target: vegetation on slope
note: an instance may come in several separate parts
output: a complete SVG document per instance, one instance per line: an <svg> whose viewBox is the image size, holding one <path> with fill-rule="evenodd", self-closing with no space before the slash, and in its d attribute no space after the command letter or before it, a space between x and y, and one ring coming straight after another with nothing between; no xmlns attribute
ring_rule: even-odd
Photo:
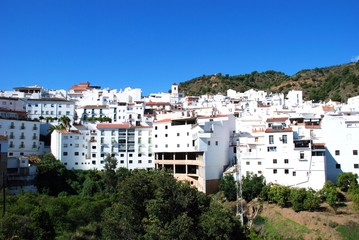
<svg viewBox="0 0 359 240"><path fill-rule="evenodd" d="M256 71L249 74L230 76L228 74L224 75L220 73L212 75L204 75L179 84L179 89L187 95L192 95L215 94L219 93L226 94L227 89L231 89L242 92L252 89L285 94L290 90L302 90L306 100L331 100L344 102L350 97L359 95L359 62L356 63L351 63L335 66L306 70L302 70L292 76L289 76L281 72L271 70L260 73Z"/></svg>

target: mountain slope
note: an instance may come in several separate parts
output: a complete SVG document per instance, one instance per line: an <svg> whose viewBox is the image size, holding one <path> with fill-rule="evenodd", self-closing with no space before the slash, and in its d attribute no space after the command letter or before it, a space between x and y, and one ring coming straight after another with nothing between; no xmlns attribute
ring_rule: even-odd
<svg viewBox="0 0 359 240"><path fill-rule="evenodd" d="M231 89L242 92L246 91L252 88L257 90L261 90L286 94L290 90L302 90L306 100L327 100L331 99L335 101L345 101L350 97L359 95L359 62L334 66L307 70L302 70L290 77L284 73L270 70L262 73L255 71L249 74L230 76L219 73L214 75L205 75L183 82L179 84L179 89L187 95L192 95L215 94L219 93L226 94L227 89Z"/></svg>

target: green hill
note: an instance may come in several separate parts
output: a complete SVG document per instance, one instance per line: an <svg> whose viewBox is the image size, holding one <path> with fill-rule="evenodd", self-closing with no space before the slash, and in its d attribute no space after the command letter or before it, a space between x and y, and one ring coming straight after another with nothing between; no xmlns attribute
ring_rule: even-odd
<svg viewBox="0 0 359 240"><path fill-rule="evenodd" d="M212 75L205 75L183 82L179 84L179 89L187 95L192 95L215 94L219 93L226 94L227 89L231 89L242 92L253 89L285 94L290 90L302 90L306 100L331 100L344 102L350 97L359 95L359 62L321 68L316 68L308 70L302 70L290 77L284 73L270 70L260 73L256 71L249 74L236 75L232 76L227 74L223 75L220 73Z"/></svg>

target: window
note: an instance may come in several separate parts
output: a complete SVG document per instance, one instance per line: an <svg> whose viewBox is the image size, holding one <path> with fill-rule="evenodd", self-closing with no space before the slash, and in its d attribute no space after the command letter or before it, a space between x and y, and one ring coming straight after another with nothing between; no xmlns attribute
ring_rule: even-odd
<svg viewBox="0 0 359 240"><path fill-rule="evenodd" d="M335 155L340 155L340 150L335 150Z"/></svg>
<svg viewBox="0 0 359 240"><path fill-rule="evenodd" d="M269 135L269 144L274 144L274 136L273 135Z"/></svg>
<svg viewBox="0 0 359 240"><path fill-rule="evenodd" d="M95 166L96 162L97 161L92 161L92 165L93 163Z"/></svg>
<svg viewBox="0 0 359 240"><path fill-rule="evenodd" d="M142 160L138 160L138 163L141 164L142 162Z"/></svg>
<svg viewBox="0 0 359 240"><path fill-rule="evenodd" d="M180 136L180 133L177 133L177 136Z"/></svg>
<svg viewBox="0 0 359 240"><path fill-rule="evenodd" d="M152 153L149 153L148 156L151 157L152 157Z"/></svg>
<svg viewBox="0 0 359 240"><path fill-rule="evenodd" d="M139 152L138 157L141 157L143 155L140 153Z"/></svg>
<svg viewBox="0 0 359 240"><path fill-rule="evenodd" d="M155 134L155 138L157 138L157 134Z"/></svg>
<svg viewBox="0 0 359 240"><path fill-rule="evenodd" d="M353 155L358 155L358 150L353 150Z"/></svg>
<svg viewBox="0 0 359 240"><path fill-rule="evenodd" d="M68 156L68 152L63 152L63 156Z"/></svg>
<svg viewBox="0 0 359 240"><path fill-rule="evenodd" d="M131 153L130 152L129 157L133 157L133 154Z"/></svg>
<svg viewBox="0 0 359 240"><path fill-rule="evenodd" d="M93 153L92 156L94 158L96 158L96 153Z"/></svg>
<svg viewBox="0 0 359 240"><path fill-rule="evenodd" d="M68 147L68 144L64 144L63 147L66 148Z"/></svg>
<svg viewBox="0 0 359 240"><path fill-rule="evenodd" d="M129 164L132 164L133 162L133 160L129 160Z"/></svg>
<svg viewBox="0 0 359 240"><path fill-rule="evenodd" d="M289 159L284 159L284 163L287 164L289 163Z"/></svg>
<svg viewBox="0 0 359 240"><path fill-rule="evenodd" d="M277 174L277 169L273 169L273 174Z"/></svg>
<svg viewBox="0 0 359 240"><path fill-rule="evenodd" d="M165 134L165 137L168 137L168 134Z"/></svg>
<svg viewBox="0 0 359 240"><path fill-rule="evenodd" d="M155 130L157 130L157 126L155 126Z"/></svg>
<svg viewBox="0 0 359 240"><path fill-rule="evenodd" d="M248 161L247 160L246 165L250 165L250 162Z"/></svg>
<svg viewBox="0 0 359 240"><path fill-rule="evenodd" d="M273 159L273 164L277 164L277 159Z"/></svg>
<svg viewBox="0 0 359 240"><path fill-rule="evenodd" d="M189 132L187 132L187 136L189 136Z"/></svg>
<svg viewBox="0 0 359 240"><path fill-rule="evenodd" d="M215 141L215 145L218 146L218 141Z"/></svg>
<svg viewBox="0 0 359 240"><path fill-rule="evenodd" d="M357 169L359 168L359 164L354 164L354 168Z"/></svg>
<svg viewBox="0 0 359 240"><path fill-rule="evenodd" d="M267 151L270 152L276 152L277 150L277 148L275 147L267 147Z"/></svg>
<svg viewBox="0 0 359 240"><path fill-rule="evenodd" d="M75 148L79 148L79 144L75 144Z"/></svg>
<svg viewBox="0 0 359 240"><path fill-rule="evenodd" d="M169 126L165 125L165 129L168 129L168 127Z"/></svg>
<svg viewBox="0 0 359 240"><path fill-rule="evenodd" d="M148 160L148 163L152 163L152 160Z"/></svg>
<svg viewBox="0 0 359 240"><path fill-rule="evenodd" d="M75 156L79 156L79 152L75 152L74 154Z"/></svg>
<svg viewBox="0 0 359 240"><path fill-rule="evenodd" d="M208 146L210 146L211 142L209 140L208 142Z"/></svg>
<svg viewBox="0 0 359 240"><path fill-rule="evenodd" d="M340 164L336 164L336 169L340 169L341 167L341 165Z"/></svg>
<svg viewBox="0 0 359 240"><path fill-rule="evenodd" d="M258 171L258 174L262 174L262 171Z"/></svg>
<svg viewBox="0 0 359 240"><path fill-rule="evenodd" d="M257 137L255 137L255 142L258 142L259 140L259 138Z"/></svg>
<svg viewBox="0 0 359 240"><path fill-rule="evenodd" d="M165 144L165 148L168 148L168 144Z"/></svg>
<svg viewBox="0 0 359 240"><path fill-rule="evenodd" d="M261 161L258 161L258 165L262 165Z"/></svg>
<svg viewBox="0 0 359 240"><path fill-rule="evenodd" d="M120 164L124 164L124 160L120 160Z"/></svg>
<svg viewBox="0 0 359 240"><path fill-rule="evenodd" d="M304 152L302 150L300 153L300 159L304 159Z"/></svg>
<svg viewBox="0 0 359 240"><path fill-rule="evenodd" d="M181 147L180 146L180 144L177 144L177 148Z"/></svg>
<svg viewBox="0 0 359 240"><path fill-rule="evenodd" d="M296 172L294 170L292 173L292 176L296 176Z"/></svg>
<svg viewBox="0 0 359 240"><path fill-rule="evenodd" d="M283 144L287 144L287 135L282 135L282 140Z"/></svg>
<svg viewBox="0 0 359 240"><path fill-rule="evenodd" d="M285 169L284 172L285 174L289 174L289 169Z"/></svg>

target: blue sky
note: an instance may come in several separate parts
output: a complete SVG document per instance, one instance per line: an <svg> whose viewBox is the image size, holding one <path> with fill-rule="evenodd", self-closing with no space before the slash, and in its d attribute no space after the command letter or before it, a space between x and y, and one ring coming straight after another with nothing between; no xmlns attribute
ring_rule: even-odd
<svg viewBox="0 0 359 240"><path fill-rule="evenodd" d="M69 89L73 84L88 81L93 85L121 89L129 87L142 89L144 95L168 90L173 82L179 83L203 75L218 73L234 75L258 71L275 70L291 75L301 70L347 63L359 57L359 0L217 0L120 0L114 1L106 0L0 0L0 90L10 90L14 87L34 85L36 84L48 89Z"/></svg>

